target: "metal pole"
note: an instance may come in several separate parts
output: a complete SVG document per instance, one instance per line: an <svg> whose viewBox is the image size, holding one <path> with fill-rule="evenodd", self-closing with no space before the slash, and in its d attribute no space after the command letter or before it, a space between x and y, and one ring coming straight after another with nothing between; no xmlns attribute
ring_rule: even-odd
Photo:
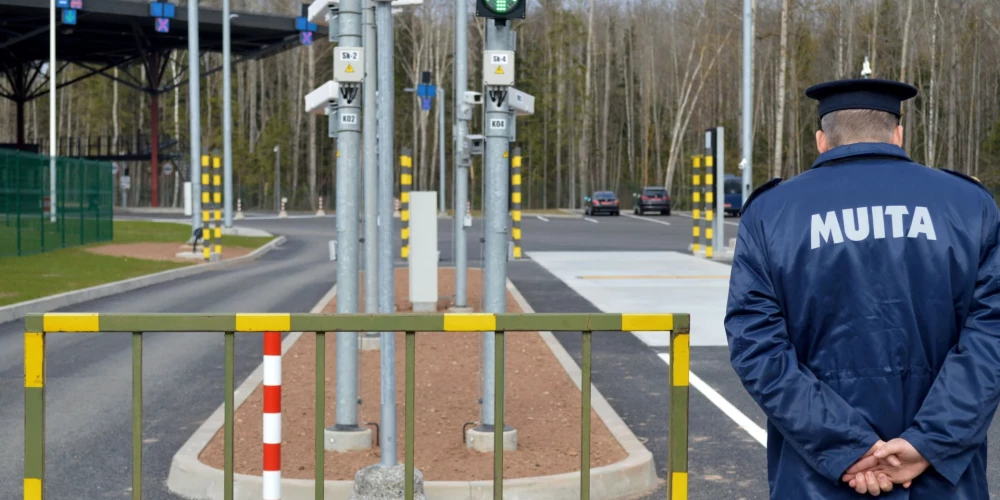
<svg viewBox="0 0 1000 500"><path fill-rule="evenodd" d="M467 85L467 18L468 14L466 0L455 0L456 10L455 22L456 34L454 92L455 114L454 181L455 188L454 205L454 256L456 271L455 276L455 308L467 308L467 255L466 232L464 224L466 206L468 198L468 167L463 165L464 138L468 130L468 120L462 119L462 108Z"/></svg>
<svg viewBox="0 0 1000 500"><path fill-rule="evenodd" d="M439 207L439 211L442 215L446 213L446 182L445 159L445 115L444 111L445 103L445 91L443 86L438 86L438 93L439 137Z"/></svg>
<svg viewBox="0 0 1000 500"><path fill-rule="evenodd" d="M376 96L376 36L374 14L374 2L368 0L365 12L365 66L366 82L363 87L363 140L364 144L363 167L363 194L365 229L365 269L366 313L376 313L378 309L378 259L377 192L377 127L375 102Z"/></svg>
<svg viewBox="0 0 1000 500"><path fill-rule="evenodd" d="M379 289L379 312L384 313L394 313L393 198L394 173L393 148L394 80L393 69L393 23L391 2L382 0L376 3L377 41L377 76L379 92L377 97L378 129L378 180L379 260L378 267ZM381 429L380 433L381 461L382 466L395 466L397 462L396 404L395 391L395 336L393 332L381 332Z"/></svg>
<svg viewBox="0 0 1000 500"><path fill-rule="evenodd" d="M502 121L505 125L509 118L508 87L486 87L487 93L485 97L487 127L485 131L486 138L484 179L487 184L484 205L485 247L485 311L491 313L502 313L506 311L506 273L508 234L507 228L509 159L508 149L510 141L509 130L506 126L494 127L494 121ZM494 395L495 371L494 332L485 332L483 336L483 386L482 425L487 428L494 425ZM487 50L511 50L510 39L510 26L502 20L487 21Z"/></svg>
<svg viewBox="0 0 1000 500"><path fill-rule="evenodd" d="M190 162L190 174L192 205L192 231L201 227L201 178L199 171L201 164L200 123L200 86L198 22L198 0L190 0L187 5L188 11L188 24L189 92Z"/></svg>
<svg viewBox="0 0 1000 500"><path fill-rule="evenodd" d="M275 212L280 212L281 207L280 192L280 145L276 145L274 149L275 155L275 175L274 179L275 207Z"/></svg>
<svg viewBox="0 0 1000 500"><path fill-rule="evenodd" d="M361 104L360 85L341 83L338 98L338 116L336 168L337 172L336 195L337 267L337 314L357 313L358 279L358 210L361 131L360 120ZM358 337L356 332L339 332L337 336L336 367L336 428L340 431L358 431L357 404ZM338 19L339 25L339 47L362 47L362 0L341 0Z"/></svg>
<svg viewBox="0 0 1000 500"><path fill-rule="evenodd" d="M752 163L753 147L752 140L753 100L753 33L754 29L753 10L753 0L743 0L743 32L742 107L741 140L742 198L744 203L752 192Z"/></svg>
<svg viewBox="0 0 1000 500"><path fill-rule="evenodd" d="M50 96L49 103L49 149L50 211L50 222L55 223L57 219L56 206L56 172L57 138L56 115L57 98L56 93L57 82L56 43L56 0L50 0L50 36L49 40L50 46L49 69L48 67Z"/></svg>
<svg viewBox="0 0 1000 500"><path fill-rule="evenodd" d="M223 0L223 18L222 22L223 38L223 182L224 186L223 199L223 214L225 227L232 227L233 213L233 186L232 163L232 132L231 89L231 23L230 6L231 0Z"/></svg>
<svg viewBox="0 0 1000 500"><path fill-rule="evenodd" d="M158 53L154 52L150 54L150 61L148 75L151 89L150 98L150 145L151 159L150 163L151 207L159 207L159 180L160 176L159 159L159 87L160 80L159 69Z"/></svg>

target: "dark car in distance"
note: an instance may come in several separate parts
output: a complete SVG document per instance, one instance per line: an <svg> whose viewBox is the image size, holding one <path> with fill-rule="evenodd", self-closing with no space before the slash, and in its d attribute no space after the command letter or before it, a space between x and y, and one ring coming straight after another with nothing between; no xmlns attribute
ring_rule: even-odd
<svg viewBox="0 0 1000 500"><path fill-rule="evenodd" d="M595 191L592 196L588 196L584 198L585 204L585 215L597 215L603 212L617 217L620 213L619 201L613 192L609 191Z"/></svg>
<svg viewBox="0 0 1000 500"><path fill-rule="evenodd" d="M742 208L742 177L731 174L726 174L724 181L724 215L738 216Z"/></svg>
<svg viewBox="0 0 1000 500"><path fill-rule="evenodd" d="M633 195L633 212L637 215L641 215L647 212L659 212L664 215L671 215L671 197L664 187L645 187L641 193L637 193Z"/></svg>

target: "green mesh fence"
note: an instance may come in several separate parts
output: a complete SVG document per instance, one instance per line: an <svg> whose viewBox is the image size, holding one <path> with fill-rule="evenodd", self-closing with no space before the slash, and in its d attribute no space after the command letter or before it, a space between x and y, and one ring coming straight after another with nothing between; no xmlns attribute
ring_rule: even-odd
<svg viewBox="0 0 1000 500"><path fill-rule="evenodd" d="M52 222L50 211L50 158L44 155L0 149L0 208L3 212L0 221L0 257L30 255L58 249L102 241L110 241L113 236L113 179L111 163L74 158L60 157L56 159L56 220Z"/></svg>

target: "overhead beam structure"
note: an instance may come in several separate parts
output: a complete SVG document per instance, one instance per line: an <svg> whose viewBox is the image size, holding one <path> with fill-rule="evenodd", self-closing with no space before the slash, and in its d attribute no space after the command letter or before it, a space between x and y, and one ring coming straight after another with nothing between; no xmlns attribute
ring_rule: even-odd
<svg viewBox="0 0 1000 500"><path fill-rule="evenodd" d="M84 70L82 74L57 86L64 87L98 74L150 96L151 105L150 141L134 141L136 151L126 151L120 159L150 161L153 187L158 179L158 158L163 144L177 144L176 138L164 141L159 137L157 120L158 96L187 83L189 75L177 52L188 50L188 12L178 7L167 32L158 32L148 3L123 0L86 0L83 10L79 11L75 25L60 24L56 34L58 68L55 74L72 64ZM39 150L38 145L26 145L24 111L25 103L47 94L49 77L54 73L46 65L49 55L49 3L36 0L0 0L0 89L0 96L15 101L17 112L17 134L15 148ZM294 16L281 16L233 12L231 16L231 49L233 64L252 59L261 59L301 45L300 31L296 29ZM198 9L199 52L221 52L223 48L223 17L221 9ZM106 150L93 154L79 142L64 137L57 150L59 155L109 158ZM173 58L179 70L175 78L166 78L167 68ZM223 70L220 64L214 67L202 67L201 77ZM152 206L159 204L157 189L152 187ZM315 35L327 36L327 27L319 26ZM119 69L117 78L113 73L115 68Z"/></svg>

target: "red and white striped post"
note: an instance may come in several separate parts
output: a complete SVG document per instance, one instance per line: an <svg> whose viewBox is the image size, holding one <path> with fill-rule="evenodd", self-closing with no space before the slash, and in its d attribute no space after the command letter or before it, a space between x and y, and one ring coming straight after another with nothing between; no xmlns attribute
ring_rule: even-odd
<svg viewBox="0 0 1000 500"><path fill-rule="evenodd" d="M281 342L281 332L264 332L263 367L263 500L280 500L281 496L281 377Z"/></svg>

